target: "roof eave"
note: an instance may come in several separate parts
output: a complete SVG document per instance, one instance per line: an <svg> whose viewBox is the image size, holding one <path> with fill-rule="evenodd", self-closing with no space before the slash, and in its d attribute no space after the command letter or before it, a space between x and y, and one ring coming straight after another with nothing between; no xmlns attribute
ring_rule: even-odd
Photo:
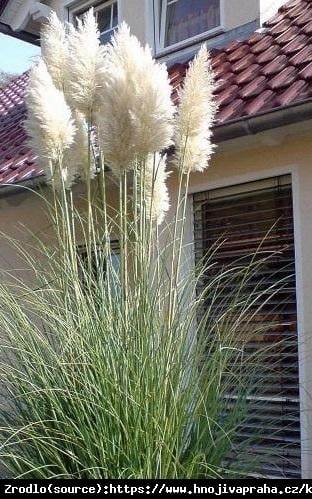
<svg viewBox="0 0 312 499"><path fill-rule="evenodd" d="M258 134L267 130L278 128L284 126L301 122L312 119L312 98L286 107L281 107L252 116L243 117L224 124L217 124L213 130L214 139L217 143L245 136Z"/></svg>
<svg viewBox="0 0 312 499"><path fill-rule="evenodd" d="M42 174L32 178L23 181L17 184L13 183L9 184L4 184L0 185L0 200L2 197L6 197L20 193L24 191L22 190L30 192L47 184L45 178Z"/></svg>
<svg viewBox="0 0 312 499"><path fill-rule="evenodd" d="M40 46L40 39L35 35L31 33L24 31L15 31L8 25L0 21L0 32L6 35L13 36L11 37L17 38L26 42L31 43L35 45Z"/></svg>

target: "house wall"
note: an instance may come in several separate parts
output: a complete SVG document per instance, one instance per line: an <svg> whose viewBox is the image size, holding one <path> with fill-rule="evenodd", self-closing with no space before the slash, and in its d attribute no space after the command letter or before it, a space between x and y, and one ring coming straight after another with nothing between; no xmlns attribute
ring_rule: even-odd
<svg viewBox="0 0 312 499"><path fill-rule="evenodd" d="M149 43L154 49L154 6L158 0L118 0L119 16L120 21L126 21L129 25L133 33L139 38L142 43ZM232 29L259 18L260 14L260 7L259 0L221 0L221 8L224 13L224 26L226 30ZM67 16L67 8L73 8L85 2L85 0L76 1L70 0L53 0L50 5L58 9L61 4L64 7L63 16ZM90 0L90 5L93 2Z"/></svg>

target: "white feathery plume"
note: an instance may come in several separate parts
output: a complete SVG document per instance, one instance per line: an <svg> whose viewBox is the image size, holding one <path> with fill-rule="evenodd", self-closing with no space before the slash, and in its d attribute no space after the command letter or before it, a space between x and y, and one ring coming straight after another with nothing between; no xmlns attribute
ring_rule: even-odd
<svg viewBox="0 0 312 499"><path fill-rule="evenodd" d="M73 145L71 149L66 151L64 157L64 162L69 171L72 172L73 177L80 178L84 180L88 178L94 178L96 171L96 163L94 155L92 151L92 144L90 158L88 153L89 149L88 138L88 126L84 116L77 109L74 113L74 121L76 132Z"/></svg>
<svg viewBox="0 0 312 499"><path fill-rule="evenodd" d="M101 85L105 72L105 48L100 43L97 25L92 8L84 15L82 20L78 19L78 29L70 28L68 36L68 57L67 61L68 69L68 79L67 83L68 89L68 95L73 105L88 118L93 110L98 108L100 95L102 91Z"/></svg>
<svg viewBox="0 0 312 499"><path fill-rule="evenodd" d="M167 178L169 174L166 170L166 155L162 156L159 153L149 155L146 163L145 174L145 192L147 216L151 215L152 219L156 221L157 225L160 225L163 221L166 213L170 208L168 189L166 183Z"/></svg>
<svg viewBox="0 0 312 499"><path fill-rule="evenodd" d="M60 187L61 177L59 168L63 167L62 174L66 187L70 187L73 175L67 169L63 162L63 158L65 153L73 143L75 134L75 127L72 118L71 111L65 100L63 92L56 88L48 71L45 62L41 59L37 65L32 68L30 76L26 101L28 112L28 116L25 122L25 126L29 136L32 149L39 158L40 163L48 180L51 181L52 175L57 187Z"/></svg>
<svg viewBox="0 0 312 499"><path fill-rule="evenodd" d="M44 26L41 33L41 51L43 59L47 66L53 81L57 88L63 89L65 84L67 71L68 45L66 30L65 26L59 19L54 10L48 17L47 23Z"/></svg>
<svg viewBox="0 0 312 499"><path fill-rule="evenodd" d="M202 171L207 167L211 156L214 150L214 146L211 142L212 132L212 128L217 108L213 95L214 88L214 77L211 68L210 60L207 48L203 45L190 65L185 78L183 87L179 92L179 105L176 119L176 123L174 139L175 147L175 154L173 162L176 167L181 169L184 173L188 172Z"/></svg>
<svg viewBox="0 0 312 499"><path fill-rule="evenodd" d="M141 158L146 156L150 153L163 150L172 143L174 107L171 100L171 87L165 66L154 61L149 47L143 48L136 37L130 34L130 30L126 23L122 23L107 50L106 59L106 71L103 83L102 101L99 116L101 146L107 161L117 173L122 169L129 168L136 157Z"/></svg>

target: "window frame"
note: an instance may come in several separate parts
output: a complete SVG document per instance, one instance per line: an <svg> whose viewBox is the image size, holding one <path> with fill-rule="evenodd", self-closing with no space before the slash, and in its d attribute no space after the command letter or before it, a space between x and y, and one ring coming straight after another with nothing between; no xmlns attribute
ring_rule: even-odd
<svg viewBox="0 0 312 499"><path fill-rule="evenodd" d="M166 24L168 2L175 3L179 0L156 0L154 3L154 27L156 36L155 44L156 42L156 53L166 53L178 50L185 47L192 45L221 33L225 30L224 26L225 12L225 0L219 0L220 4L220 24L214 28L198 34L194 36L170 45L165 46ZM166 5L164 9L161 8L161 3L166 1Z"/></svg>
<svg viewBox="0 0 312 499"><path fill-rule="evenodd" d="M84 0L73 6L69 8L70 15L70 19L71 23L74 23L75 17L81 15L88 10L88 8L94 7L94 11L95 13L101 10L102 8L111 7L111 26L112 26L113 14L113 9L112 7L115 3L117 6L117 15L118 23L116 27L110 27L110 28L102 32L100 32L100 36L114 31L120 22L120 15L119 0L97 0L99 1L91 0Z"/></svg>

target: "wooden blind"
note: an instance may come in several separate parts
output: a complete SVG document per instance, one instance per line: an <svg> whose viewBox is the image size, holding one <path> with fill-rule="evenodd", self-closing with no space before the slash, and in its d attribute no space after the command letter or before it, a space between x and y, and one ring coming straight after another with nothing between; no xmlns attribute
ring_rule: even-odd
<svg viewBox="0 0 312 499"><path fill-rule="evenodd" d="M194 232L196 261L202 259L217 241L223 241L213 256L214 266L210 272L216 273L242 259L246 262L256 250L259 255L272 254L253 278L252 286L270 286L284 278L286 284L274 295L270 298L253 319L257 324L261 323L262 332L247 340L247 348L251 351L270 345L268 352L262 359L263 370L255 396L248 398L252 414L242 428L239 438L247 438L260 429L261 437L251 450L262 463L258 473L270 477L281 477L296 478L300 477L300 428L298 346L296 320L296 300L293 220L291 181L290 176L281 176L276 178L253 182L237 186L198 193L193 196L194 210ZM223 297L232 295L230 287L223 290Z"/></svg>

